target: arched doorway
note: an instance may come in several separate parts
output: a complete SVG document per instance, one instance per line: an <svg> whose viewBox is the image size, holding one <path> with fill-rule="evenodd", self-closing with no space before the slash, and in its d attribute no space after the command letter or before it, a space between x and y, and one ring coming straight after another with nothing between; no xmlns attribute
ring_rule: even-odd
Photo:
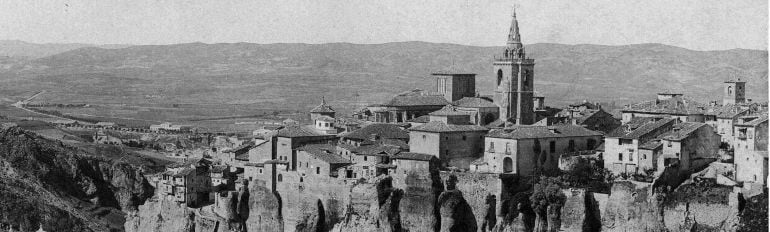
<svg viewBox="0 0 770 232"><path fill-rule="evenodd" d="M505 157L503 161L503 171L504 173L508 173L513 172L513 163L511 158L509 157Z"/></svg>

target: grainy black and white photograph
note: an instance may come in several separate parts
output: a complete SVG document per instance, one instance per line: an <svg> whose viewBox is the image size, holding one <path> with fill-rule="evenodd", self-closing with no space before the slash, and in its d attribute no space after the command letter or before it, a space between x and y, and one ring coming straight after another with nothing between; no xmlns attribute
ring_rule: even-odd
<svg viewBox="0 0 770 232"><path fill-rule="evenodd" d="M97 232L588 232L768 231L768 0L437 0L415 1L292 0L280 1L250 0L0 0L0 231Z"/></svg>

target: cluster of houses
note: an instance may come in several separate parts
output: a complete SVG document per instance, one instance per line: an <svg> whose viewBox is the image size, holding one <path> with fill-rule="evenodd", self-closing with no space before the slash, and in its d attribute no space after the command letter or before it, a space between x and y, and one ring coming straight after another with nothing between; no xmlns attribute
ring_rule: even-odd
<svg viewBox="0 0 770 232"><path fill-rule="evenodd" d="M435 72L436 88L434 92L415 90L402 93L379 104L373 104L354 112L351 117L337 117L335 110L324 100L310 111L310 122L294 122L262 128L245 140L231 141L226 139L212 145L209 157L169 168L160 179L164 193L191 206L210 201L215 191L237 191L252 182L261 182L273 190L283 185L301 183L318 185L330 180L352 183L381 175L404 176L410 173L426 173L434 169L497 174L536 175L540 172L560 169L562 158L578 155L591 155L600 159L598 163L616 175L658 175L665 170L696 170L716 161L734 160L733 175L723 175L738 183L765 184L767 177L767 106L753 103L745 99L745 82L734 80L726 81L723 103L701 104L677 93L661 93L653 100L630 105L621 111L622 116L619 120L603 110L600 104L585 101L560 109L545 107L545 97L534 94L534 60L526 56L514 14L506 48L494 61L496 84L493 96L483 96L476 93L475 74L459 72Z"/></svg>

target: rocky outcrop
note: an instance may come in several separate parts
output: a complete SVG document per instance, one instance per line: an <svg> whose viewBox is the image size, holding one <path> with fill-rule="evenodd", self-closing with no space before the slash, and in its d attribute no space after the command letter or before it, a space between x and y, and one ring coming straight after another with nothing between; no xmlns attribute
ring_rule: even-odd
<svg viewBox="0 0 770 232"><path fill-rule="evenodd" d="M477 222L472 209L463 196L462 192L456 189L457 180L457 176L450 176L445 183L446 183L446 191L441 193L438 199L438 204L440 208L440 232L454 232L477 231Z"/></svg>
<svg viewBox="0 0 770 232"><path fill-rule="evenodd" d="M248 216L245 223L247 231L284 231L283 218L281 214L282 202L279 194L271 191L262 184L257 183L251 186L249 190L248 206Z"/></svg>
<svg viewBox="0 0 770 232"><path fill-rule="evenodd" d="M650 184L638 183L627 181L620 181L613 184L606 207L601 215L602 231L665 231L665 226L663 223L663 212L657 197L651 195Z"/></svg>
<svg viewBox="0 0 770 232"><path fill-rule="evenodd" d="M148 198L152 196L153 190L137 166L112 158L115 154L95 152L86 150L43 138L16 127L5 127L0 130L0 184L0 198L15 200L0 202L0 227L9 227L25 230L35 230L41 227L48 231L101 231L122 229L124 211L133 211ZM29 211L30 207L38 210Z"/></svg>

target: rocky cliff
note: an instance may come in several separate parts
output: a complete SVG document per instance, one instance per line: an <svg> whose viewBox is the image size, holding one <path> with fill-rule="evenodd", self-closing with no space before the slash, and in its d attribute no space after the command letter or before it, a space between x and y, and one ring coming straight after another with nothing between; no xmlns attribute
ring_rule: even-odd
<svg viewBox="0 0 770 232"><path fill-rule="evenodd" d="M0 199L6 199L0 202L0 228L5 229L10 228L23 231L34 231L41 227L47 231L100 231L123 230L124 211L133 211L148 198L152 196L153 189L136 166L122 161L116 160L56 141L48 140L16 127L6 126L0 130Z"/></svg>

